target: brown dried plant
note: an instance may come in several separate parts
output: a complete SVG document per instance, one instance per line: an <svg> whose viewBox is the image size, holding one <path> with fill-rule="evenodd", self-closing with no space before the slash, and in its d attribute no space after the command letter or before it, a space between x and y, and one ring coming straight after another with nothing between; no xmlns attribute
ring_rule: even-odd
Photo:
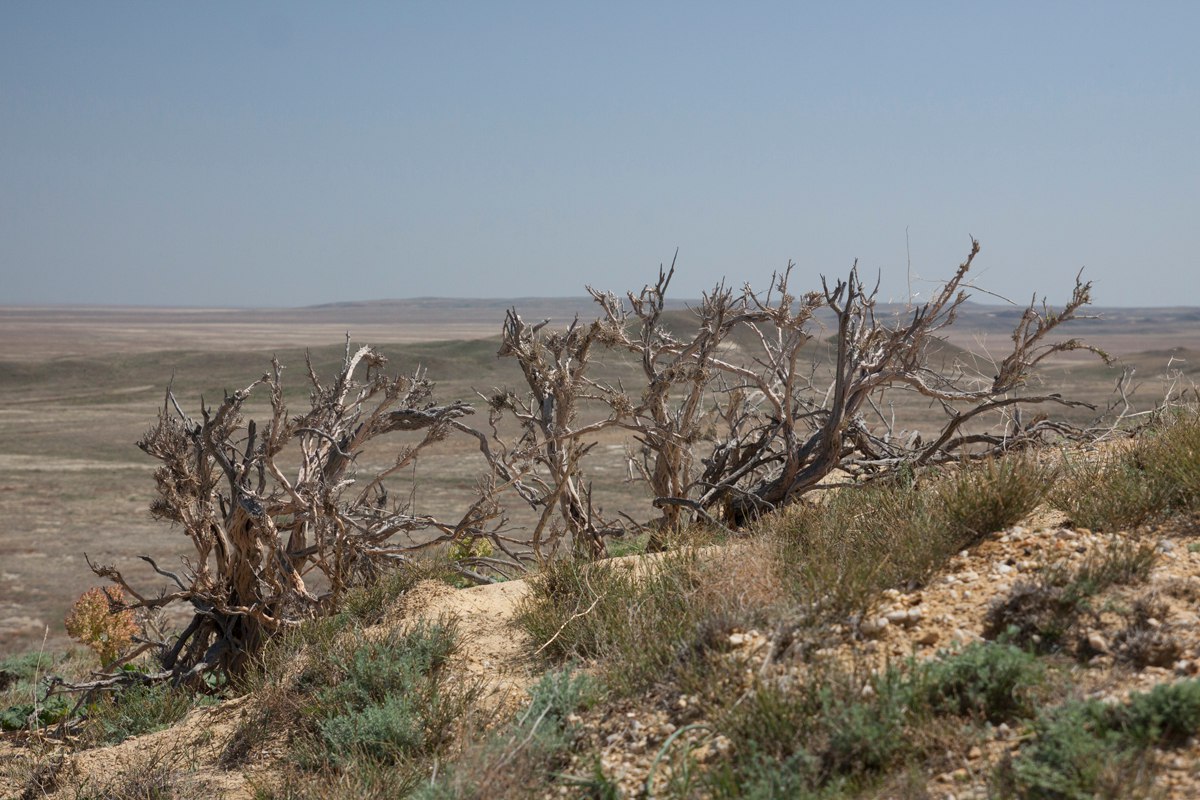
<svg viewBox="0 0 1200 800"><path fill-rule="evenodd" d="M142 632L132 611L124 607L124 594L120 587L91 587L76 600L64 622L67 633L74 639L93 650L103 665L111 664L133 644L135 636Z"/></svg>

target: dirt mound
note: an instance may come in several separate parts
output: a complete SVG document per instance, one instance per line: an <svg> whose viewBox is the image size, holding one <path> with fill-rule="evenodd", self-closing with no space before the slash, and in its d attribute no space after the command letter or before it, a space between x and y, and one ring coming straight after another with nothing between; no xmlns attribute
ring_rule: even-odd
<svg viewBox="0 0 1200 800"><path fill-rule="evenodd" d="M464 678L474 678L484 682L484 703L493 704L498 709L522 702L534 676L525 634L511 624L517 604L529 593L526 581L512 581L457 590L438 581L425 581L404 595L395 612L383 625L388 628L417 621L456 620L459 634L459 649L453 664L456 671Z"/></svg>
<svg viewBox="0 0 1200 800"><path fill-rule="evenodd" d="M0 740L0 798L73 798L86 791L102 796L112 787L143 787L147 795L155 788L239 800L255 796L254 783L269 777L269 768L224 770L220 766L221 757L242 720L253 708L254 696L245 696L195 710L169 729L129 739L117 745L73 752L52 741L24 743ZM483 702L498 712L523 704L533 675L522 633L510 624L517 604L529 590L524 580L460 589L435 581L424 581L402 597L383 623L367 631L368 636L420 621L455 620L460 634L460 645L451 667L462 680L479 680L483 686Z"/></svg>

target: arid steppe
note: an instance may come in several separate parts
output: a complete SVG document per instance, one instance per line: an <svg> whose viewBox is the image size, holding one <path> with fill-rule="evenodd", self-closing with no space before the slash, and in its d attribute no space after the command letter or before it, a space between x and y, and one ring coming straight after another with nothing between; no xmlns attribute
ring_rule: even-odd
<svg viewBox="0 0 1200 800"><path fill-rule="evenodd" d="M303 402L307 395L304 360L308 350L319 375L341 362L346 340L375 345L391 359L390 368L404 373L422 367L437 384L437 400L477 400L476 393L507 386L520 390L517 366L495 356L504 309L515 306L526 319L550 318L555 326L592 313L587 298L562 299L381 301L291 309L1 307L0 317L0 656L36 647L46 635L54 646L66 643L62 620L73 599L97 582L83 559L122 565L129 576L156 585L135 557L145 552L168 564L187 550L178 532L150 518L154 462L134 445L161 409L167 384L190 411L262 375L274 354L288 369L290 400ZM1200 374L1200 309L1098 309L1099 319L1078 321L1064 332L1107 350L1119 360L1113 368L1076 353L1048 364L1039 375L1051 390L1105 406L1124 368L1135 369L1136 402L1149 407L1169 385L1186 386ZM472 442L452 439L419 463L416 475L405 476L415 507L423 513L451 515L469 500L480 464ZM1003 346L1020 309L969 304L949 333L949 343L983 358ZM636 517L646 502L643 490L625 480L623 439L613 433L601 441L604 458L597 460L598 496ZM615 356L601 367L617 379L631 367ZM920 424L921 407L904 410Z"/></svg>

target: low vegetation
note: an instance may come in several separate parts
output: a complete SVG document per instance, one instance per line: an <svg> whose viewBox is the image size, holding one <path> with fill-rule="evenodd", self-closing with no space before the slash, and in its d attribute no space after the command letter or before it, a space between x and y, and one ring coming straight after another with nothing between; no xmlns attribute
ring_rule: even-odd
<svg viewBox="0 0 1200 800"><path fill-rule="evenodd" d="M1200 732L1200 681L1188 680L1157 686L1149 692L1133 694L1125 703L1109 705L1095 701L1070 701L1040 714L1032 726L1036 737L997 771L995 783L1000 797L1037 798L1124 798L1150 795L1153 784L1156 748L1174 748Z"/></svg>
<svg viewBox="0 0 1200 800"><path fill-rule="evenodd" d="M1051 497L1053 504L1067 513L1076 525L1101 530L1123 530L1150 522L1172 513L1200 510L1200 422L1196 409L1183 409L1161 417L1127 447L1100 455L1082 453L1067 457L1061 477Z"/></svg>

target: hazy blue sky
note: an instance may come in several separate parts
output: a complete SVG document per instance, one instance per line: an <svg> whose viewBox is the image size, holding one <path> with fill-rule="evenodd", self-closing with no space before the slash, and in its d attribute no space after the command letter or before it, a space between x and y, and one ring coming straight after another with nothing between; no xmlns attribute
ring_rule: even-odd
<svg viewBox="0 0 1200 800"><path fill-rule="evenodd" d="M0 3L0 303L291 305L391 297L579 295L585 283L618 290L640 286L679 247L678 297L694 296L721 278L758 284L792 258L807 289L819 273L842 274L855 257L897 299L905 293L906 227L915 273L930 280L948 276L974 236L982 241L979 285L1023 301L1036 289L1061 302L1080 266L1094 280L1100 305L1200 305L1200 3L1077 2L678 3L652 2L222 3L16 2Z"/></svg>

